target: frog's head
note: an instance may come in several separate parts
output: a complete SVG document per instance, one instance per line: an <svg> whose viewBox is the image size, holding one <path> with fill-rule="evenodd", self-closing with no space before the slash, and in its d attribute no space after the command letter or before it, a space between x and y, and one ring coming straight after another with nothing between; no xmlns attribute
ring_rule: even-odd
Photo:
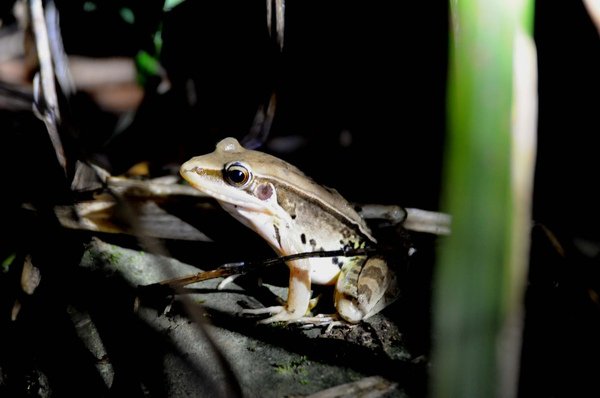
<svg viewBox="0 0 600 398"><path fill-rule="evenodd" d="M277 158L261 152L246 149L234 138L228 137L218 143L214 152L193 158L183 164L180 169L181 176L197 189L214 198L229 211L237 209L241 211L267 214L273 216L286 217L281 213L281 209L277 204L275 188L270 180L283 172L301 173L299 170Z"/></svg>
<svg viewBox="0 0 600 398"><path fill-rule="evenodd" d="M364 235L375 241L371 236L368 227L346 200L333 190L327 189L317 184L295 167L280 159L262 152L246 149L234 138L225 138L218 143L215 150L211 153L193 158L183 164L180 169L181 176L197 189L216 199L223 208L240 221L261 234L273 245L272 233L264 233L265 225L280 227L292 224L314 224L313 220L296 218L293 210L304 203L317 203L321 211L335 214L358 227Z"/></svg>

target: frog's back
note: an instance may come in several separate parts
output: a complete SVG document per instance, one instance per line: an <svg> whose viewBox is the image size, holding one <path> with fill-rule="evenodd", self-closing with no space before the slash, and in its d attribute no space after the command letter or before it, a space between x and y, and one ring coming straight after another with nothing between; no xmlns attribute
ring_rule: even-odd
<svg viewBox="0 0 600 398"><path fill-rule="evenodd" d="M356 211L345 198L340 195L336 190L323 187L294 166L274 156L259 151L244 149L235 138L225 138L217 144L217 148L213 154L220 157L223 164L235 161L240 161L248 163L255 174L261 177L275 180L285 184L291 188L303 193L311 199L325 207L331 212L339 215L355 226L369 239L376 242L364 220Z"/></svg>

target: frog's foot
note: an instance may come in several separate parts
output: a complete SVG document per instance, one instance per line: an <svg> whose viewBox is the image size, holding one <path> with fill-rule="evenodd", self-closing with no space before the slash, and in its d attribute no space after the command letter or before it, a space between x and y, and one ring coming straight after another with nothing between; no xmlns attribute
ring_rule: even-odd
<svg viewBox="0 0 600 398"><path fill-rule="evenodd" d="M300 324L300 328L305 329L310 329L318 327L326 327L325 333L327 334L335 327L352 327L357 326L349 324L342 319L338 314L320 314L313 316L308 316L300 318L292 322Z"/></svg>
<svg viewBox="0 0 600 398"><path fill-rule="evenodd" d="M267 324L277 322L285 322L287 323L294 322L303 317L301 313L297 311L295 312L289 311L285 306L279 307L268 307L271 309L277 309L277 311L271 311L272 316L261 320L257 323L263 324Z"/></svg>
<svg viewBox="0 0 600 398"><path fill-rule="evenodd" d="M290 312L283 306L273 306L269 307L256 309L246 309L239 312L243 315L251 315L251 316L268 314L272 316L259 321L260 324L267 324L277 322L285 322L289 324L297 324L302 329L310 329L320 327L326 327L325 334L329 334L334 327L353 327L357 325L350 324L345 321L337 314L320 314L313 316L304 316L298 317L297 314Z"/></svg>
<svg viewBox="0 0 600 398"><path fill-rule="evenodd" d="M246 309L239 312L243 315L249 315L251 316L268 314L270 317L258 321L258 323L265 324L277 322L289 322L294 321L302 317L302 316L295 313L287 310L286 306L272 306L270 307L254 309Z"/></svg>
<svg viewBox="0 0 600 398"><path fill-rule="evenodd" d="M262 315L267 314L272 316L261 320L257 323L265 324L277 322L284 322L288 323L297 322L303 319L309 319L317 317L305 317L296 312L289 311L285 306L272 306L270 307L254 309L246 309L241 311L240 314L253 316L258 315ZM323 318L319 318L321 323L323 322Z"/></svg>

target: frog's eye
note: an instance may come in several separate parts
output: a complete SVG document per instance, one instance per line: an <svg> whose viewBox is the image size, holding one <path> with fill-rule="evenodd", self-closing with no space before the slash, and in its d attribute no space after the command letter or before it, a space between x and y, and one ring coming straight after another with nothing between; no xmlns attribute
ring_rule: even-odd
<svg viewBox="0 0 600 398"><path fill-rule="evenodd" d="M233 186L241 188L247 185L251 181L252 175L248 168L240 163L236 162L230 164L225 167L224 172L224 176L227 183Z"/></svg>

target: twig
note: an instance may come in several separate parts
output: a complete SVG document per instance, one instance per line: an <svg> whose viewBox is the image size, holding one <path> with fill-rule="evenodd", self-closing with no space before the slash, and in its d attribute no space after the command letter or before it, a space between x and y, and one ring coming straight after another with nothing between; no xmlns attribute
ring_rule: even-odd
<svg viewBox="0 0 600 398"><path fill-rule="evenodd" d="M34 79L34 95L36 107L40 105L40 99L43 99L42 107L35 109L37 115L46 125L50 139L55 151L58 162L66 175L67 173L65 152L60 138L58 132L57 126L60 121L60 114L58 106L58 98L56 92L55 78L46 22L44 16L44 12L41 0L29 0L31 22L40 68L39 72Z"/></svg>
<svg viewBox="0 0 600 398"><path fill-rule="evenodd" d="M280 51L282 51L284 42L285 13L285 0L267 0L267 23L269 34L272 35L273 4L275 4L275 28L277 36L276 38L279 45Z"/></svg>
<svg viewBox="0 0 600 398"><path fill-rule="evenodd" d="M143 291L145 289L155 289L158 287L162 288L166 287L172 289L211 279L252 272L262 268L285 262L308 258L337 257L348 257L366 255L376 252L375 248L360 248L358 249L345 249L326 251L305 252L258 261L252 261L228 263L221 266L213 270L200 272L196 274L167 280L152 284L138 287Z"/></svg>

